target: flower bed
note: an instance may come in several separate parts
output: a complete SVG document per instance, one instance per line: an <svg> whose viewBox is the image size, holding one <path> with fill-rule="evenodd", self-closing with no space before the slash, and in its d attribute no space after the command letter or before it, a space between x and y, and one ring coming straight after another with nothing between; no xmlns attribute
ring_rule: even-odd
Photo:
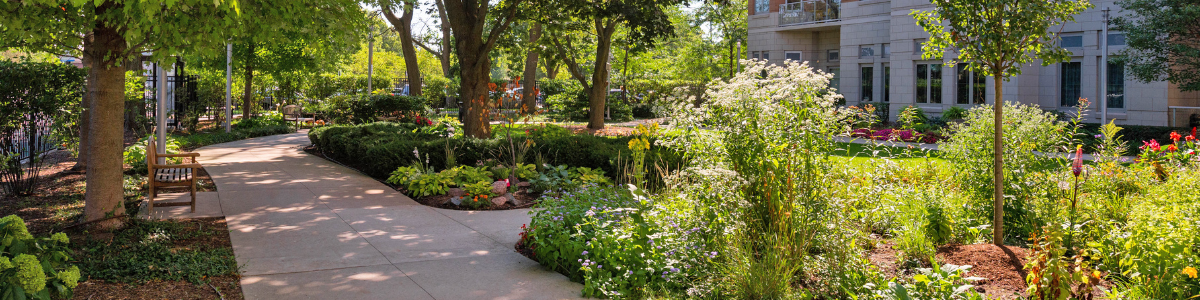
<svg viewBox="0 0 1200 300"><path fill-rule="evenodd" d="M873 140L886 141L894 141L911 142L931 144L938 143L946 138L936 133L922 133L914 130L904 129L894 129L888 128L875 130L868 128L860 128L851 132L851 136L861 138L868 138Z"/></svg>

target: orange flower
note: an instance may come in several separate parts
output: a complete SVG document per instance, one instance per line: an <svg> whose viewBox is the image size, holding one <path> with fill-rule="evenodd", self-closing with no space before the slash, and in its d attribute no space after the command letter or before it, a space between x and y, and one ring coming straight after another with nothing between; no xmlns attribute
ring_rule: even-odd
<svg viewBox="0 0 1200 300"><path fill-rule="evenodd" d="M1183 274L1187 275L1191 278L1197 278L1198 276L1198 270L1190 266L1183 269Z"/></svg>
<svg viewBox="0 0 1200 300"><path fill-rule="evenodd" d="M1178 149L1173 143L1172 145L1168 145L1166 149L1170 152L1174 152L1178 150Z"/></svg>
<svg viewBox="0 0 1200 300"><path fill-rule="evenodd" d="M1174 141L1177 142L1182 137L1179 133L1175 132L1171 132L1170 134L1170 138Z"/></svg>

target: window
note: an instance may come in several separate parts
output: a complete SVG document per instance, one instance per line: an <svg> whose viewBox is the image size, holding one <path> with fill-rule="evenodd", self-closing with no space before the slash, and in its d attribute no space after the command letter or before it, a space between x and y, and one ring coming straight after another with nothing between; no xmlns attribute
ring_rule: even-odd
<svg viewBox="0 0 1200 300"><path fill-rule="evenodd" d="M770 0L754 0L755 2L755 14L766 13L767 11L768 13Z"/></svg>
<svg viewBox="0 0 1200 300"><path fill-rule="evenodd" d="M759 51L753 51L751 57L753 59L759 59L761 58L760 53Z"/></svg>
<svg viewBox="0 0 1200 300"><path fill-rule="evenodd" d="M827 60L830 61L838 61L839 59L839 50L828 50L827 53Z"/></svg>
<svg viewBox="0 0 1200 300"><path fill-rule="evenodd" d="M1110 33L1107 37L1107 45L1112 46L1122 46L1126 45L1125 34L1123 33Z"/></svg>
<svg viewBox="0 0 1200 300"><path fill-rule="evenodd" d="M1060 105L1064 107L1077 106L1081 93L1081 62L1069 62L1061 64L1061 80L1060 93L1061 97L1060 101Z"/></svg>
<svg viewBox="0 0 1200 300"><path fill-rule="evenodd" d="M864 45L865 46L860 46L860 58L863 58L870 57L874 56L874 50L872 46L868 46Z"/></svg>
<svg viewBox="0 0 1200 300"><path fill-rule="evenodd" d="M829 83L830 87L835 88L840 90L840 68L836 67L829 67L828 69L828 73L833 74L833 78L830 79Z"/></svg>
<svg viewBox="0 0 1200 300"><path fill-rule="evenodd" d="M926 40L927 39L915 39L913 45L913 53L918 55L923 53L922 47Z"/></svg>
<svg viewBox="0 0 1200 300"><path fill-rule="evenodd" d="M1107 108L1124 108L1124 64L1109 62L1107 66L1107 75L1108 79L1107 86Z"/></svg>
<svg viewBox="0 0 1200 300"><path fill-rule="evenodd" d="M882 46L881 57L886 58L888 58L890 55L890 44L883 44Z"/></svg>
<svg viewBox="0 0 1200 300"><path fill-rule="evenodd" d="M769 51L762 51L761 54L761 58L764 60L769 60Z"/></svg>
<svg viewBox="0 0 1200 300"><path fill-rule="evenodd" d="M956 104L986 104L986 77L973 71L968 70L968 64L964 63L959 63L956 68L957 82Z"/></svg>
<svg viewBox="0 0 1200 300"><path fill-rule="evenodd" d="M802 52L798 51L787 51L789 52L785 52L785 60L790 60L798 62L804 61L802 59Z"/></svg>
<svg viewBox="0 0 1200 300"><path fill-rule="evenodd" d="M1075 48L1083 46L1083 41L1082 36L1077 35L1075 36L1065 36L1061 37L1060 42L1060 46L1064 48Z"/></svg>
<svg viewBox="0 0 1200 300"><path fill-rule="evenodd" d="M942 103L941 89L942 85L941 72L942 64L937 63L933 64L917 64L916 73L917 80L916 87L916 103Z"/></svg>
<svg viewBox="0 0 1200 300"><path fill-rule="evenodd" d="M885 102L890 102L890 66L885 65L883 69L883 87L884 87L882 100Z"/></svg>
<svg viewBox="0 0 1200 300"><path fill-rule="evenodd" d="M868 102L872 101L873 91L873 67L861 67L861 78L860 82L861 90L861 102Z"/></svg>

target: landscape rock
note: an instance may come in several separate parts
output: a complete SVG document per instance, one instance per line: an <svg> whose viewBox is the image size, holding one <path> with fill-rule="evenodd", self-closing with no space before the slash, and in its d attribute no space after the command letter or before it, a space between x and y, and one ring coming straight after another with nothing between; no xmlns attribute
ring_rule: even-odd
<svg viewBox="0 0 1200 300"><path fill-rule="evenodd" d="M516 198L513 194L509 193L503 197L507 198L507 202L511 203L515 206L520 206L522 201Z"/></svg>
<svg viewBox="0 0 1200 300"><path fill-rule="evenodd" d="M457 206L461 205L462 199L461 197L452 197L451 199L450 197L450 202Z"/></svg>
<svg viewBox="0 0 1200 300"><path fill-rule="evenodd" d="M530 187L531 185L531 183L527 181L525 181L517 184L518 187Z"/></svg>
<svg viewBox="0 0 1200 300"><path fill-rule="evenodd" d="M491 193L494 194L503 194L507 193L507 182L503 181L496 181L492 183Z"/></svg>
<svg viewBox="0 0 1200 300"><path fill-rule="evenodd" d="M498 206L503 204L509 200L504 196L498 196L496 197L490 199L490 200L494 206Z"/></svg>
<svg viewBox="0 0 1200 300"><path fill-rule="evenodd" d="M464 189L458 188L450 188L447 194L451 196L452 198L455 197L462 197L465 193Z"/></svg>
<svg viewBox="0 0 1200 300"><path fill-rule="evenodd" d="M443 205L447 203L452 202L454 197L445 197L437 202L436 204L439 205Z"/></svg>

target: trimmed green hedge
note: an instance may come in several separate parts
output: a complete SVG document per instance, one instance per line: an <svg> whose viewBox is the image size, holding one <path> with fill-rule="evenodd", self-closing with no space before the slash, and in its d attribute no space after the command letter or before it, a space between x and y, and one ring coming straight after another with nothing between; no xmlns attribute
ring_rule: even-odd
<svg viewBox="0 0 1200 300"><path fill-rule="evenodd" d="M445 148L446 138L414 132L415 125L386 122L349 126L330 126L314 129L309 132L309 138L326 156L345 164L356 168L373 177L384 178L399 167L412 165L416 160L414 148L420 153L422 162L428 157L428 163L440 171L445 165ZM528 154L527 163L532 163L539 153L551 164L602 169L610 178L619 175L619 167L630 160L630 151L627 147L630 137L608 137L585 135L529 137L514 138L519 144L530 138L536 143ZM500 158L507 141L502 138L485 139L465 138L451 138L451 143L457 163L461 165L473 165L480 161ZM682 156L670 149L654 146L647 156L647 165L652 167L656 163L666 163L672 168L678 168L682 163ZM657 178L657 170L649 170L649 178Z"/></svg>

